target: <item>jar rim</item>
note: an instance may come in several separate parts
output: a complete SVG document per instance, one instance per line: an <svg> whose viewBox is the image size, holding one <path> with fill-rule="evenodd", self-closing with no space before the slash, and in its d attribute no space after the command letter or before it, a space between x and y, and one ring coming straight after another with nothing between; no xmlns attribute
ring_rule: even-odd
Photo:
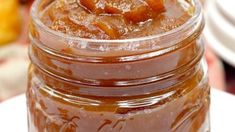
<svg viewBox="0 0 235 132"><path fill-rule="evenodd" d="M83 38L69 35L64 33L58 32L53 30L48 27L40 20L38 10L38 6L42 0L36 0L33 4L31 8L30 13L32 19L36 25L40 27L41 30L44 30L52 35L65 39L73 41L77 41L91 43L105 43L109 44L116 43L128 43L141 41L145 41L153 39L159 39L165 36L170 36L174 34L178 34L181 31L186 28L192 27L195 23L194 22L198 20L202 14L202 7L199 0L191 0L193 5L195 8L195 10L191 18L181 25L171 30L165 32L147 36L134 38L122 39L114 39L110 40L104 39L95 39Z"/></svg>

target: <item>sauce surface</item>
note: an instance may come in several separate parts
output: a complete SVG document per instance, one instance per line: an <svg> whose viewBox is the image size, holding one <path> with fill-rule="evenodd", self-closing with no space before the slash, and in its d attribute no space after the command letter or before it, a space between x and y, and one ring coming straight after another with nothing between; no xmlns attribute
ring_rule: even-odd
<svg viewBox="0 0 235 132"><path fill-rule="evenodd" d="M123 39L143 37L151 35L155 35L161 33L171 30L183 24L191 17L190 13L193 9L191 3L184 1L180 2L176 0L56 0L49 5L44 11L41 16L41 19L44 24L53 30L61 32L69 35L83 38L98 39Z"/></svg>

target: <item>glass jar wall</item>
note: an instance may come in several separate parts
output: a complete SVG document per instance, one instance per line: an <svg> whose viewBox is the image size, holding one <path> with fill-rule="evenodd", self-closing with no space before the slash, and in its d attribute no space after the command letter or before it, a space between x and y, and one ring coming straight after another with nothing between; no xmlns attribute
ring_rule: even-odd
<svg viewBox="0 0 235 132"><path fill-rule="evenodd" d="M194 9L192 17L184 24L169 31L156 35L137 38L133 39L111 40L88 39L76 37L58 32L50 29L40 21L40 15L54 0L37 0L33 5L31 13L30 39L31 39L30 53L31 65L29 69L29 75L27 95L28 116L29 128L29 132L81 132L157 132L206 132L210 130L209 119L209 107L210 101L208 80L206 70L206 66L203 59L204 46L201 40L201 35L204 25L201 6L197 0L191 1Z"/></svg>

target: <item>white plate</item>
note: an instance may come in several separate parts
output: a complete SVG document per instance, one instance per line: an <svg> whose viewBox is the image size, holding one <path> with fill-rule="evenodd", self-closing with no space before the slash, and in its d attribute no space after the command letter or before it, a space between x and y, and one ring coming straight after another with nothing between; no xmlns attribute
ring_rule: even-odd
<svg viewBox="0 0 235 132"><path fill-rule="evenodd" d="M232 21L235 21L235 7L234 9L235 1L233 0L207 0L206 8L205 9L206 13L205 14L206 22L206 26L204 31L204 35L206 40L210 46L220 57L228 63L235 67L235 26Z"/></svg>
<svg viewBox="0 0 235 132"><path fill-rule="evenodd" d="M235 67L235 52L231 49L229 48L225 45L220 42L216 37L212 35L211 31L208 31L210 30L206 27L204 31L204 35L207 37L205 37L207 42L208 42L208 44L217 54L218 55L225 61L229 64Z"/></svg>
<svg viewBox="0 0 235 132"><path fill-rule="evenodd" d="M211 124L212 128L211 132L231 132L235 131L235 124L234 126L235 118L235 96L219 91L215 90L212 90L212 95L211 116ZM3 132L27 132L27 121L26 108L26 104L25 95L21 95L19 96L14 98L0 104L0 131Z"/></svg>

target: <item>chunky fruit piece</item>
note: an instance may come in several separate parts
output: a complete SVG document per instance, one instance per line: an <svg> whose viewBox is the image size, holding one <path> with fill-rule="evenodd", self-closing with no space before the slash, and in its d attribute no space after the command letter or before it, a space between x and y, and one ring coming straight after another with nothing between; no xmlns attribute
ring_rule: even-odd
<svg viewBox="0 0 235 132"><path fill-rule="evenodd" d="M104 1L100 0L79 0L79 3L87 10L91 12L96 14L100 14L104 13L104 8L105 4Z"/></svg>
<svg viewBox="0 0 235 132"><path fill-rule="evenodd" d="M165 0L146 0L147 4L151 7L151 9L157 12L161 12L165 10L164 3Z"/></svg>
<svg viewBox="0 0 235 132"><path fill-rule="evenodd" d="M132 22L136 23L140 22L145 21L151 18L151 16L150 12L148 8L148 6L143 5L138 7L137 7L130 11L125 13L124 15L125 17L128 21L132 21Z"/></svg>
<svg viewBox="0 0 235 132"><path fill-rule="evenodd" d="M115 7L108 4L106 4L104 10L106 13L111 14L121 14L122 12L122 11Z"/></svg>
<svg viewBox="0 0 235 132"><path fill-rule="evenodd" d="M92 11L92 12L96 10L96 6L97 0L79 0L81 5L85 7L87 10Z"/></svg>
<svg viewBox="0 0 235 132"><path fill-rule="evenodd" d="M65 16L68 12L65 7L66 7L66 5L64 1L62 0L57 1L55 2L55 6L53 6L47 10L48 15L51 20L51 21L55 21L56 19L60 19Z"/></svg>
<svg viewBox="0 0 235 132"><path fill-rule="evenodd" d="M108 22L107 21L97 20L98 21L94 22L95 27L96 26L101 30L105 32L105 34L106 34L112 39L118 38L120 36L118 31L116 27Z"/></svg>
<svg viewBox="0 0 235 132"><path fill-rule="evenodd" d="M78 8L78 9L71 11L70 12L68 15L69 19L74 23L80 26L84 26L88 28L91 28L91 26L89 26L95 19L95 15L89 13L83 10Z"/></svg>
<svg viewBox="0 0 235 132"><path fill-rule="evenodd" d="M133 6L134 8L135 3L136 4L135 0L105 0L106 6L108 6L112 8L117 9L121 12L124 13L122 12L126 12L129 11Z"/></svg>

